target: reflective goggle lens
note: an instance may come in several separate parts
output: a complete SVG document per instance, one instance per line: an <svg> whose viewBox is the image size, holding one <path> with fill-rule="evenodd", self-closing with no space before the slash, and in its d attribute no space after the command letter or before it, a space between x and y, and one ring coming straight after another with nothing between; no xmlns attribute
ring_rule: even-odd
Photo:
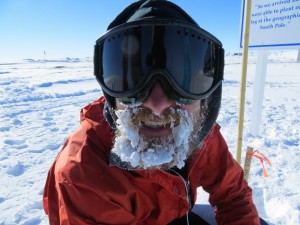
<svg viewBox="0 0 300 225"><path fill-rule="evenodd" d="M109 94L115 97L130 97L135 95L140 92L151 79L159 73L167 79L178 93L185 98L199 99L219 84L223 77L224 53L220 42L208 33L195 27L191 27L177 22L176 24L159 24L157 20L155 23L134 23L130 26L126 26L111 30L97 41L95 48L95 74L103 89Z"/></svg>

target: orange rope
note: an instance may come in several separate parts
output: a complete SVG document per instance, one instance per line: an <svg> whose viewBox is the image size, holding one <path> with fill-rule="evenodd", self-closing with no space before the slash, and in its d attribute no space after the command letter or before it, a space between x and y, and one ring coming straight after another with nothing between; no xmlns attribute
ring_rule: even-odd
<svg viewBox="0 0 300 225"><path fill-rule="evenodd" d="M270 167L271 166L272 168L272 164L270 160L260 152L258 150L254 150L253 153L249 154L251 153L246 153L247 156L251 156L251 157L253 156L259 159L262 165L263 169L263 175L264 177L268 177L269 175L266 170L264 164L264 160L266 160Z"/></svg>

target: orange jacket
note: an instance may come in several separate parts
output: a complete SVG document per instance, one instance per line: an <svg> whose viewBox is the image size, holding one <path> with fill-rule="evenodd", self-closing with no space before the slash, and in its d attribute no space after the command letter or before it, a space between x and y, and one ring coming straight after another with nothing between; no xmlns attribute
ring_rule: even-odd
<svg viewBox="0 0 300 225"><path fill-rule="evenodd" d="M210 195L209 200L212 206L216 207L216 218L219 225L260 225L256 209L252 201L252 192L243 178L243 171L230 154L227 146L219 130L219 126L215 125L205 140L201 149L196 149L188 161L188 175L187 180L189 180L192 199L191 206L189 206L187 194L186 183L181 177L159 170L125 170L114 166L110 166L108 162L109 154L112 147L113 133L103 116L104 98L101 98L84 108L81 113L81 126L68 138L48 173L48 177L45 186L43 200L44 210L49 217L50 225L83 225L90 224L165 225L176 218L181 217L192 207L196 200L196 188L202 186Z"/></svg>

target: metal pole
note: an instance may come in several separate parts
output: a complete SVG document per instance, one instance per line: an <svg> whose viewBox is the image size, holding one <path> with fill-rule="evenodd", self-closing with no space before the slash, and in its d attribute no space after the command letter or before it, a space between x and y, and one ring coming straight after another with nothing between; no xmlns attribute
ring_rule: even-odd
<svg viewBox="0 0 300 225"><path fill-rule="evenodd" d="M243 134L244 113L245 102L246 84L247 68L248 58L248 54L249 36L250 24L251 10L252 0L246 0L246 17L244 25L244 32L243 47L242 64L242 68L240 92L240 103L239 108L238 127L237 148L236 155L236 159L239 164L241 163L241 153Z"/></svg>

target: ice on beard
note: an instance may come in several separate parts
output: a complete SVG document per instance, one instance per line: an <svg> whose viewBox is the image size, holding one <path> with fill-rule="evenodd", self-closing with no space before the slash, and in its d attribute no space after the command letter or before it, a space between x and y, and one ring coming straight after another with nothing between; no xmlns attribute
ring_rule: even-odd
<svg viewBox="0 0 300 225"><path fill-rule="evenodd" d="M130 156L130 162L133 167L135 167L139 166L140 162L140 154L137 152L133 152Z"/></svg>
<svg viewBox="0 0 300 225"><path fill-rule="evenodd" d="M136 116L137 109L126 108L125 110L119 110L115 113L118 116L117 127L120 134L116 138L114 147L112 151L119 155L122 161L129 162L133 168L143 168L145 169L160 166L164 164L172 163L173 167L175 164L179 169L184 166L189 145L189 138L193 128L193 118L186 110L177 110L173 109L171 113L170 120L174 119L173 115L177 112L180 117L179 125L175 127L172 127L172 134L166 137L158 138L159 142L152 140L144 140L139 134L138 128L132 123L132 117Z"/></svg>
<svg viewBox="0 0 300 225"><path fill-rule="evenodd" d="M124 109L126 110L118 110L116 113L117 117L118 115L117 123L119 131L130 140L130 142L133 148L135 148L138 146L139 142L139 136L138 131L134 128L132 123L129 122L132 114L130 110Z"/></svg>
<svg viewBox="0 0 300 225"><path fill-rule="evenodd" d="M174 150L168 149L162 149L164 148L157 150L159 149L153 150L155 149L149 149L145 152L143 152L141 153L143 160L143 165L146 169L147 168L155 166L160 165L171 162L173 159Z"/></svg>
<svg viewBox="0 0 300 225"><path fill-rule="evenodd" d="M179 125L173 128L172 131L172 132L176 146L184 145L188 145L188 144L189 136L192 131L193 127L193 122L190 115L186 112L188 111L181 110L177 110L180 115L180 121Z"/></svg>

